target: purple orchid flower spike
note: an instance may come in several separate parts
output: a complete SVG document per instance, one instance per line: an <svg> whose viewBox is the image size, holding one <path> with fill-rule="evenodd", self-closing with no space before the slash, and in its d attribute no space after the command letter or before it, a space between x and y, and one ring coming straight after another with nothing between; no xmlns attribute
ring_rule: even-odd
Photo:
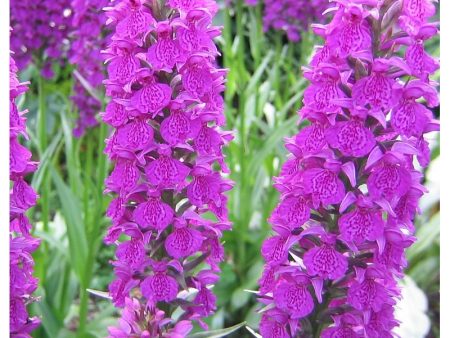
<svg viewBox="0 0 450 338"><path fill-rule="evenodd" d="M47 79L52 79L55 75L53 69L53 65L58 64L62 67L66 61L66 57L70 58L70 54L66 54L67 41L72 30L72 20L73 16L71 0L39 1L24 0L11 2L10 7L11 16L10 24L14 32L10 37L11 48L15 53L14 57L20 70L24 69L35 60L41 62L41 75ZM79 5L79 1L73 0L75 10Z"/></svg>
<svg viewBox="0 0 450 338"><path fill-rule="evenodd" d="M24 178L37 169L37 163L32 161L32 153L25 147L20 144L21 136L28 138L26 130L26 111L19 112L16 102L20 96L28 90L27 83L20 83L17 74L18 68L11 54L10 59L10 167L10 183L12 187L10 194L10 208L9 212L10 220L10 290L10 335L17 337L31 337L30 333L40 325L40 319L36 317L30 317L27 306L36 300L32 293L37 289L38 281L33 275L34 265L32 254L39 246L40 240L32 237L32 226L27 216L26 212L36 204L38 195ZM13 37L15 32L11 31Z"/></svg>
<svg viewBox="0 0 450 338"><path fill-rule="evenodd" d="M104 81L107 94L111 99L102 115L104 122L115 128L107 142L105 151L115 167L106 181L106 191L116 195L107 212L113 223L105 239L106 244L116 246L116 256L113 262L115 277L109 288L114 305L124 308L117 327L109 328L110 337L127 337L131 336L185 338L192 329L194 321L206 329L204 318L215 312L215 298L212 287L218 281L219 265L225 258L221 239L224 231L230 230L225 192L233 187L231 182L221 176L226 168L222 149L231 139L229 133L220 130L225 121L222 95L226 71L216 68L215 58L218 54L213 39L220 34L220 29L210 24L217 10L216 1L202 0L157 2L146 0L118 0L105 10L108 22L113 33L104 52L107 61L108 79ZM173 318L174 311L182 314Z"/></svg>
<svg viewBox="0 0 450 338"><path fill-rule="evenodd" d="M400 294L397 282L407 264L405 250L414 243L414 218L418 211L419 200L427 190L421 185L422 175L419 167L429 164L430 152L426 134L440 129L430 109L439 104L436 86L430 79L440 63L426 52L424 42L438 34L437 25L428 22L435 10L433 1L336 0L328 12L334 16L329 25L314 25L314 32L324 39L324 45L316 48L309 67L304 69L304 75L311 83L305 92L300 118L311 123L295 136L286 139L286 147L290 153L273 185L281 194L280 201L269 219L275 234L265 240L261 250L265 265L260 281L259 300L263 304L260 331L264 338L308 336L333 337L394 337L393 328L399 324L394 317L394 307Z"/></svg>
<svg viewBox="0 0 450 338"><path fill-rule="evenodd" d="M321 21L325 21L322 15L329 5L328 1L320 0L264 0L263 28L265 32L272 30L280 31L284 33L291 42L299 42L302 38L302 32L308 31L308 27L312 22ZM256 6L259 2L256 0L245 0L245 3L249 6ZM232 0L227 1L232 2Z"/></svg>

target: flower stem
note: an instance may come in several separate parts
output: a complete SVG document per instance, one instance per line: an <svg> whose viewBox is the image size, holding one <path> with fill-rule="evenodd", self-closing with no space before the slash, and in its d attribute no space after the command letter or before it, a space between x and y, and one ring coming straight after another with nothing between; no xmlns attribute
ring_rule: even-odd
<svg viewBox="0 0 450 338"><path fill-rule="evenodd" d="M47 122L46 97L46 93L43 76L38 76L38 128L39 148L41 156L45 151L47 147ZM40 197L41 211L42 213L41 218L43 225L43 231L47 233L49 229L50 205L50 183L47 169L43 175L42 186L40 192ZM44 240L42 244L42 249L45 255L47 247ZM44 275L41 281L43 284Z"/></svg>

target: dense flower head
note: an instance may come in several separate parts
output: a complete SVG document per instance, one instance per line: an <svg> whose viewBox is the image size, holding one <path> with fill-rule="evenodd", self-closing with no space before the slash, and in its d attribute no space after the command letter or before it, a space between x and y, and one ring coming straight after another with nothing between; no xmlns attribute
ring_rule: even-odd
<svg viewBox="0 0 450 338"><path fill-rule="evenodd" d="M14 29L14 33L11 37L11 48L15 53L15 58L19 68L23 69L31 62L37 62L41 68L41 75L47 78L52 78L54 75L52 68L53 63L63 63L68 47L68 37L71 27L71 0L43 0L39 1L24 0L20 1L10 1L11 20L10 25Z"/></svg>
<svg viewBox="0 0 450 338"><path fill-rule="evenodd" d="M99 95L102 88L102 82L105 76L104 65L104 58L100 51L106 48L109 35L109 30L103 28L107 18L103 8L110 4L111 0L73 0L71 4L73 13L72 18L72 30L70 34L71 45L69 62L75 65L78 76L75 76L75 80L72 99L78 109L79 116L77 121L77 125L74 131L74 135L78 137L84 134L86 129L96 126L98 123L96 116L100 111L102 107Z"/></svg>
<svg viewBox="0 0 450 338"><path fill-rule="evenodd" d="M324 45L316 48L309 67L304 69L304 76L311 82L304 95L300 118L310 124L285 142L290 155L275 180L275 187L281 192L281 200L269 219L275 234L263 242L261 253L266 263L260 282L259 299L265 305L260 326L262 337L320 336L325 337L393 337L392 329L398 324L393 311L400 293L397 281L406 266L405 250L414 243L414 218L418 211L418 201L427 190L421 185L423 167L428 166L430 151L425 135L440 128L430 109L439 104L437 84L430 78L439 67L439 61L427 53L424 42L438 34L438 24L429 22L435 11L433 1L336 0L332 9L333 19L328 25L313 25L314 32L324 39Z"/></svg>
<svg viewBox="0 0 450 338"><path fill-rule="evenodd" d="M106 190L116 195L106 213L113 221L104 242L117 246L114 262L115 277L109 288L114 304L119 307L125 307L118 327L109 329L110 337L140 336L145 337L185 337L191 330L193 320L206 329L203 319L215 311L215 297L211 289L218 279L219 264L224 258L221 240L223 231L232 228L228 219L226 191L232 188L232 183L221 175L228 172L221 148L232 139L231 134L220 129L225 122L222 95L226 71L216 67L215 58L219 55L212 39L220 35L220 28L212 26L212 20L217 11L216 1L204 0L158 2L145 0L121 0L106 9L109 24L114 31L106 51L108 78L105 82L107 95L111 98L102 115L103 121L115 129L108 139L105 151L115 167L106 181ZM181 316L172 316L177 309Z"/></svg>
<svg viewBox="0 0 450 338"><path fill-rule="evenodd" d="M38 195L26 181L25 177L36 170L37 163L32 161L32 153L18 141L23 137L27 137L25 111L20 112L16 104L16 99L27 90L27 84L19 82L17 75L18 69L14 60L10 55L10 181L11 185L10 198L10 332L12 336L29 337L31 332L39 325L40 321L37 317L30 317L27 311L27 307L34 299L32 294L37 289L37 279L33 277L34 262L31 253L36 250L39 245L39 240L31 237L31 224L26 215L27 210L35 205Z"/></svg>
<svg viewBox="0 0 450 338"><path fill-rule="evenodd" d="M263 7L263 28L265 32L272 30L284 32L289 40L295 42L300 41L304 32L308 30L311 23L318 21L325 22L326 18L321 15L329 6L329 0L244 0L245 5L251 7L258 6L259 2ZM231 6L237 2L237 0L225 0L226 6Z"/></svg>

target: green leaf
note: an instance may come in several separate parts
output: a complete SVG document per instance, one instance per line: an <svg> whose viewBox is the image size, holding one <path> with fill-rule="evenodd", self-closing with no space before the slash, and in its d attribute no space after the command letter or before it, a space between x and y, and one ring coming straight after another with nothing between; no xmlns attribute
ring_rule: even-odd
<svg viewBox="0 0 450 338"><path fill-rule="evenodd" d="M63 181L55 169L51 166L51 175L53 179L59 199L62 205L62 213L66 221L67 233L69 241L69 247L70 257L75 273L82 283L85 282L84 277L84 273L88 251L87 240L82 219L82 211L79 200Z"/></svg>
<svg viewBox="0 0 450 338"><path fill-rule="evenodd" d="M269 63L272 59L274 54L273 51L269 51L257 69L253 74L249 82L245 91L245 96L250 95L255 92L256 87L259 81L260 81L263 74L267 69Z"/></svg>
<svg viewBox="0 0 450 338"><path fill-rule="evenodd" d="M432 217L430 221L420 226L419 230L417 231L416 236L418 240L407 252L408 260L413 260L423 255L426 250L431 247L433 242L439 239L440 233L440 213L438 212Z"/></svg>
<svg viewBox="0 0 450 338"><path fill-rule="evenodd" d="M246 325L246 329L251 333L253 337L260 338L262 338L262 336L253 330L251 327L247 326Z"/></svg>
<svg viewBox="0 0 450 338"><path fill-rule="evenodd" d="M248 302L250 298L250 294L239 287L238 289L234 290L234 291L231 298L231 305L233 310L236 310L242 308Z"/></svg>
<svg viewBox="0 0 450 338"><path fill-rule="evenodd" d="M56 319L53 313L51 308L47 303L45 299L41 298L41 299L37 304L39 310L42 315L42 325L47 333L49 338L50 337L57 337L60 331L63 327L63 324Z"/></svg>
<svg viewBox="0 0 450 338"><path fill-rule="evenodd" d="M77 334L74 332L67 329L62 329L57 336L54 337L58 338L77 338ZM91 336L86 336L82 338L91 338Z"/></svg>
<svg viewBox="0 0 450 338"><path fill-rule="evenodd" d="M224 337L231 333L236 331L242 327L247 323L243 322L241 323L228 328L217 330L202 332L192 334L187 337L189 338L217 338Z"/></svg>
<svg viewBox="0 0 450 338"><path fill-rule="evenodd" d="M270 132L270 134L264 136L265 141L264 144L254 157L251 163L249 172L251 176L255 176L257 171L260 167L266 158L276 147L280 143L284 137L289 135L296 127L297 116L293 116L287 120L276 128Z"/></svg>
<svg viewBox="0 0 450 338"><path fill-rule="evenodd" d="M112 299L108 292L101 291L92 289L87 289L87 291L91 294L101 298L110 300Z"/></svg>
<svg viewBox="0 0 450 338"><path fill-rule="evenodd" d="M40 187L46 172L47 172L49 164L50 164L55 153L57 148L60 146L62 139L62 131L60 130L53 139L52 141L40 158L39 165L37 170L34 174L31 183L32 187L37 191L40 191Z"/></svg>

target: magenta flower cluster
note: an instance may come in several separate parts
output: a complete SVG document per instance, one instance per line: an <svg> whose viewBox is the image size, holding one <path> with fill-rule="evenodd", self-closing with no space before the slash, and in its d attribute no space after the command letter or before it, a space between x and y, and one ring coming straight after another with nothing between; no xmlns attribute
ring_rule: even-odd
<svg viewBox="0 0 450 338"><path fill-rule="evenodd" d="M290 41L296 42L301 41L302 33L308 30L310 25L314 22L325 22L326 18L322 14L329 6L329 0L263 0L262 3L264 8L263 21L263 28L265 33L272 29L276 31L281 31L286 33L287 37ZM245 0L244 3L250 7L254 7L259 4L259 0ZM227 6L232 6L236 0L225 0Z"/></svg>
<svg viewBox="0 0 450 338"><path fill-rule="evenodd" d="M28 0L10 1L10 24L15 33L11 36L11 49L15 51L15 59L20 69L23 69L32 62L38 62L41 68L41 74L47 78L52 78L54 74L52 69L52 65L57 63L62 64L66 52L68 48L68 36L71 25L71 20L70 0L42 0L38 1Z"/></svg>
<svg viewBox="0 0 450 338"><path fill-rule="evenodd" d="M32 153L19 142L19 136L27 137L25 111L19 112L16 103L16 99L27 90L27 84L18 82L17 73L18 69L14 60L10 56L10 179L11 183L10 200L10 332L13 337L31 337L30 332L38 326L40 322L38 318L28 316L27 307L34 300L32 293L37 289L37 279L33 277L34 262L31 254L39 245L39 240L32 237L30 233L32 227L26 215L27 210L36 204L37 194L25 180L25 176L35 171L37 166L36 162L31 161Z"/></svg>
<svg viewBox="0 0 450 338"><path fill-rule="evenodd" d="M309 25L314 22L325 22L325 17L321 15L329 6L329 0L263 0L264 7L263 24L264 31L266 32L272 29L279 31L284 31L290 41L297 42L301 39L301 34L309 29ZM246 0L245 3L249 6L254 6L258 5L258 0Z"/></svg>
<svg viewBox="0 0 450 338"><path fill-rule="evenodd" d="M295 42L299 41L301 38L301 34L309 29L309 25L314 22L325 22L325 17L321 15L329 6L329 0L264 0L264 10L263 25L266 32L272 29L285 32L289 40Z"/></svg>
<svg viewBox="0 0 450 338"><path fill-rule="evenodd" d="M220 34L220 29L210 24L218 9L214 0L170 0L166 2L143 0L121 0L107 10L108 22L114 26L114 34L106 51L109 78L105 82L107 94L111 99L102 115L103 121L116 129L107 141L106 152L116 166L106 181L107 191L116 194L107 212L113 223L105 239L105 243L117 246L116 259L112 262L116 277L109 287L110 294L116 307L125 307L118 327L109 328L110 337L140 336L145 337L185 337L192 328L192 320L206 328L202 319L215 311L215 297L211 289L218 279L219 263L225 258L221 240L223 231L232 228L228 218L226 191L232 188L231 182L220 175L228 172L221 148L231 140L231 134L220 129L224 122L222 93L226 71L216 67L215 58L219 55L212 39Z"/></svg>
<svg viewBox="0 0 450 338"><path fill-rule="evenodd" d="M73 12L71 39L71 49L69 61L75 65L76 69L89 86L97 93L101 91L102 86L102 82L105 77L105 73L103 64L104 58L100 51L107 47L108 31L103 29L107 17L102 9L110 4L110 0L73 0L71 4ZM74 92L72 99L78 109L79 115L74 133L77 138L84 134L86 129L99 125L96 116L100 111L102 107L102 103L99 97L94 96L79 79L75 77Z"/></svg>
<svg viewBox="0 0 450 338"><path fill-rule="evenodd" d="M393 337L392 329L399 324L392 314L400 291L397 282L406 266L405 251L414 241L414 218L418 210L418 203L425 190L421 183L421 168L429 164L430 148L423 134L440 129L429 108L439 104L435 83L429 78L439 67L439 62L428 54L425 48L426 41L438 34L437 23L429 23L436 10L431 0L382 1L378 0L336 0L332 20L328 25L315 25L313 30L325 40L325 44L317 49L309 68L305 68L304 75L311 83L305 92L300 117L310 123L295 136L286 141L290 154L274 184L281 194L281 200L270 219L275 235L263 242L262 253L266 263L260 283L260 301L265 305L260 326L263 337L292 337L313 335L323 337Z"/></svg>

